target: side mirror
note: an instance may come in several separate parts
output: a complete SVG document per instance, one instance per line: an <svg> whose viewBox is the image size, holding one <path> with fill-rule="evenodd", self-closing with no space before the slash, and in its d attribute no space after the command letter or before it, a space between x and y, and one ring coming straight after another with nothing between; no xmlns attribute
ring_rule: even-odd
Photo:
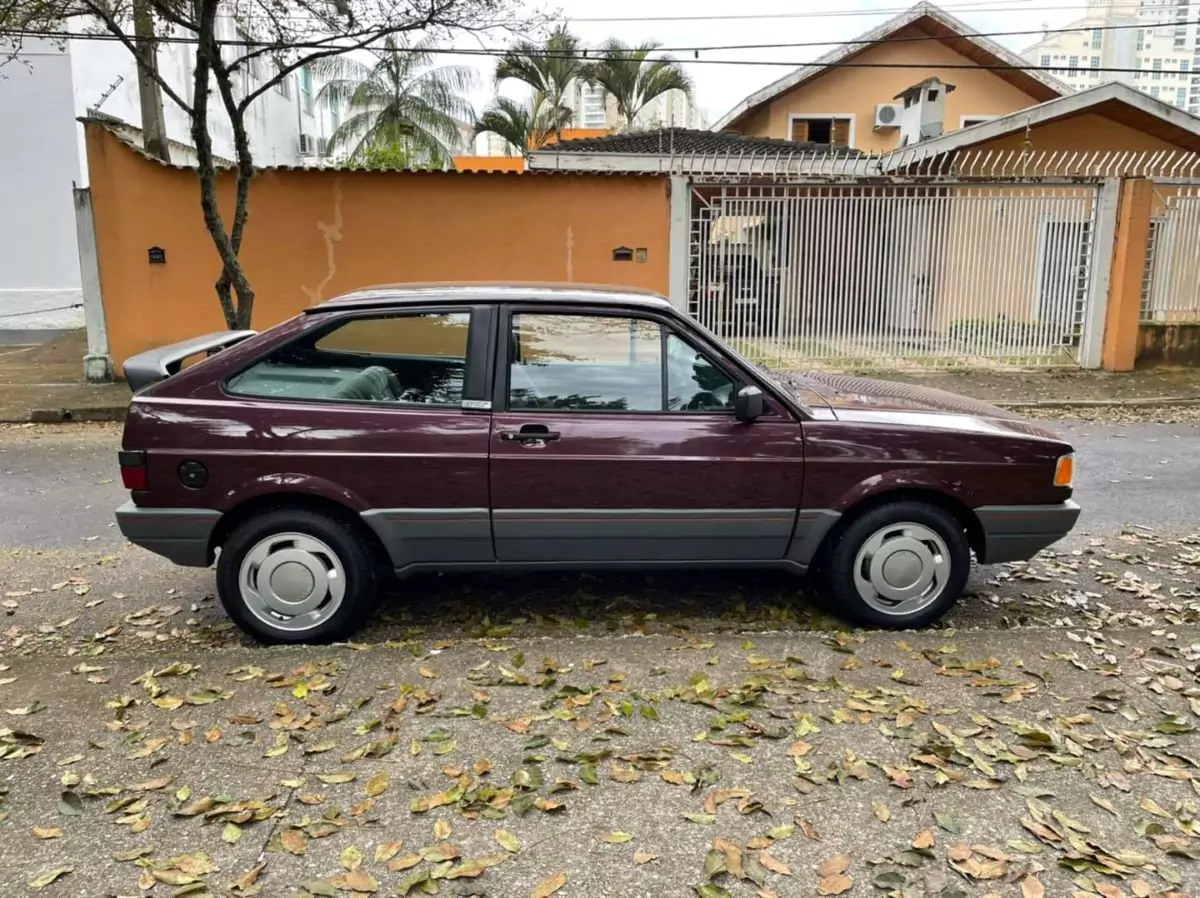
<svg viewBox="0 0 1200 898"><path fill-rule="evenodd" d="M762 392L758 387L748 386L740 389L735 396L734 405L735 416L737 420L746 423L751 423L765 413L765 400Z"/></svg>

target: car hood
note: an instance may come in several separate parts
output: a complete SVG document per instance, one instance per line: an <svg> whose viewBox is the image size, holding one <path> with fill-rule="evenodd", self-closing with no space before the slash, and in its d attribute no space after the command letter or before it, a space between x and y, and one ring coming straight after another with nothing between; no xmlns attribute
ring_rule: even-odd
<svg viewBox="0 0 1200 898"><path fill-rule="evenodd" d="M798 390L799 398L811 405L814 393L838 420L874 423L909 424L915 426L1019 435L1060 441L1056 434L1011 412L988 403L942 390L908 384L847 375L800 372L784 372L784 383L795 391L800 386L807 387L808 397Z"/></svg>

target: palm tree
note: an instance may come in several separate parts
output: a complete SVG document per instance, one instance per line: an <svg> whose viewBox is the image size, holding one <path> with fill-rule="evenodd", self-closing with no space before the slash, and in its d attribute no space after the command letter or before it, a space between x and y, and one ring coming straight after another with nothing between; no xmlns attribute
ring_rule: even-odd
<svg viewBox="0 0 1200 898"><path fill-rule="evenodd" d="M324 82L317 97L335 107L346 106L349 114L330 137L328 153L348 148L350 163L363 163L386 148L398 148L411 165L446 166L462 139L458 122L474 120L474 109L463 95L478 82L476 71L466 66L433 67L432 42L427 38L412 45L389 35L381 50L372 50L376 60L370 65L345 56L331 57L314 64L315 75Z"/></svg>
<svg viewBox="0 0 1200 898"><path fill-rule="evenodd" d="M562 106L551 106L544 94L536 91L532 101L525 104L503 97L497 97L474 124L475 134L494 133L504 139L510 148L516 148L523 157L546 144L569 121L570 110Z"/></svg>
<svg viewBox="0 0 1200 898"><path fill-rule="evenodd" d="M590 79L602 85L616 100L619 114L625 119L627 128L632 128L637 114L653 99L671 90L679 90L690 96L692 91L692 80L679 64L669 56L646 58L661 45L651 42L632 47L614 39L603 45L601 59L590 71Z"/></svg>
<svg viewBox="0 0 1200 898"><path fill-rule="evenodd" d="M590 66L585 62L578 38L570 33L563 24L553 30L544 44L537 44L527 41L518 43L507 51L498 64L495 78L497 83L510 79L521 81L532 88L536 96L540 95L548 106L548 115L555 122L554 133L560 135L563 127L570 123L573 112L564 102L568 87L576 80L590 80Z"/></svg>

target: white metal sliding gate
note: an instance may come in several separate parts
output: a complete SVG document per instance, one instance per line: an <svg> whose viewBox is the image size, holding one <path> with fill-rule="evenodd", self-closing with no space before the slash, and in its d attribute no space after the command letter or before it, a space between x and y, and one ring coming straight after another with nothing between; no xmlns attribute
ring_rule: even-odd
<svg viewBox="0 0 1200 898"><path fill-rule="evenodd" d="M693 186L689 312L751 357L770 364L823 362L836 367L978 365L1079 365L1090 291L1098 187L1094 184L1031 184L932 183L915 186L699 185Z"/></svg>
<svg viewBox="0 0 1200 898"><path fill-rule="evenodd" d="M1145 279L1143 284L1142 319L1163 322L1179 322L1200 321L1200 186L1185 186L1176 188L1164 187L1157 198L1162 208L1152 221Z"/></svg>

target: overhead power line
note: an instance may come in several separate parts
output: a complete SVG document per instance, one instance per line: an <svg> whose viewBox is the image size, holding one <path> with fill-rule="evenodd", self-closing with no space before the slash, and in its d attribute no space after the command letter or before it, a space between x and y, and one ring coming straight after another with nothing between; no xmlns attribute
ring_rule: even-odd
<svg viewBox="0 0 1200 898"><path fill-rule="evenodd" d="M868 46L882 42L878 40L855 39L847 41L813 41L746 44L699 45L655 48L656 56L647 56L648 61L663 59L662 54L713 52L741 50L842 46ZM923 43L975 38L1101 32L1140 29L1145 25L1110 25L1091 27L981 32L952 37L928 35L916 37L886 38L888 43ZM51 31L0 29L0 36L106 41L119 41L120 37L107 32ZM337 49L327 41L287 43L238 38L217 40L217 45L247 49ZM509 48L472 48L438 47L415 48L395 47L394 52L418 52L442 55L497 57L505 55ZM717 60L696 58L672 60L681 63L780 66L803 66L819 64L819 60L800 62L788 60ZM601 50L582 50L577 54L535 51L520 54L532 58L549 58L584 61L595 61L601 58ZM1064 66L1014 65L983 66L972 64L935 66L939 68L980 68L1061 71ZM915 63L911 64L838 62L825 65L832 67L883 68L929 68L928 64ZM158 43L196 44L196 38L183 35L165 35L156 39ZM1134 68L1094 68L1083 66L1078 70L1111 73L1150 71ZM1200 19L1173 22L1178 26L1200 25ZM1163 69L1162 74L1194 74L1190 71ZM1081 51L1078 55L1084 59L1089 53Z"/></svg>
<svg viewBox="0 0 1200 898"><path fill-rule="evenodd" d="M643 15L625 16L561 17L557 21L581 23L651 22L729 21L839 17L875 17L883 15L898 15L909 11L911 6L879 9L836 9L776 12L678 15ZM1013 5L996 5L1006 0L983 0L978 5L964 3L943 5L939 8L948 13L963 12L1039 12L1068 11L1082 14L1081 4L1031 6L1017 5L1031 0L1014 0ZM1183 1L1169 6L1144 7L1136 0L1091 6L1089 10L1121 10L1133 13L1146 9L1165 13L1188 7Z"/></svg>

